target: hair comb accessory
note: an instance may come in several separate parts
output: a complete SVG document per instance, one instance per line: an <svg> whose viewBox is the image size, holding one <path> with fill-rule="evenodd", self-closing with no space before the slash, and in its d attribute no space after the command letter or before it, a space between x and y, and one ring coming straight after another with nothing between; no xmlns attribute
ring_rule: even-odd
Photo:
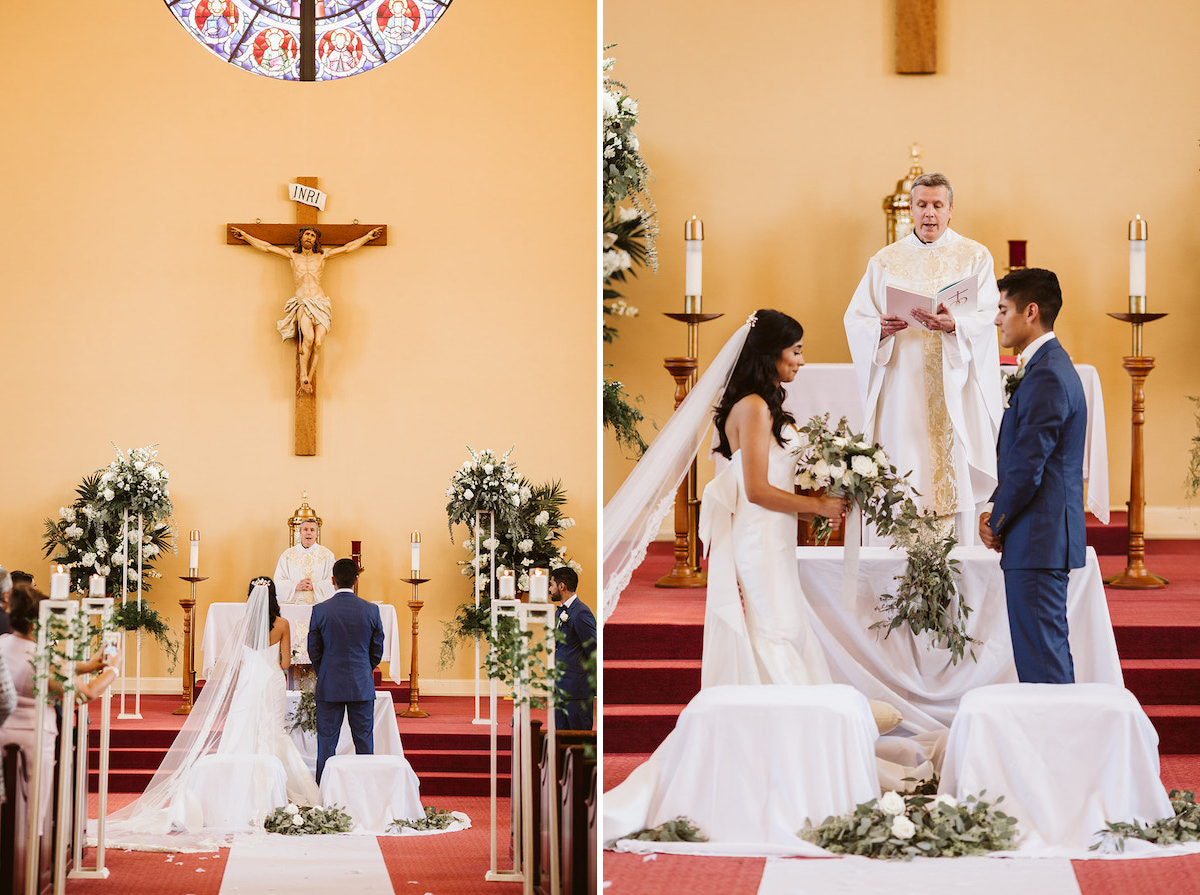
<svg viewBox="0 0 1200 895"><path fill-rule="evenodd" d="M757 312L753 312L747 317L746 322L752 329L757 321Z"/></svg>
<svg viewBox="0 0 1200 895"><path fill-rule="evenodd" d="M264 577L260 577L255 579L250 583L254 586L269 586L271 582L270 579Z"/></svg>

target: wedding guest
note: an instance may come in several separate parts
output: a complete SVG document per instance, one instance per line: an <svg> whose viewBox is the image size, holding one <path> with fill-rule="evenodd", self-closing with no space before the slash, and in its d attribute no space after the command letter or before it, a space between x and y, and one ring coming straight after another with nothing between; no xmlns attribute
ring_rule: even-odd
<svg viewBox="0 0 1200 895"><path fill-rule="evenodd" d="M550 598L562 606L556 614L556 629L563 633L555 648L555 664L563 670L557 686L555 723L558 729L573 730L590 730L593 725L593 706L594 694L584 667L585 658L594 662L596 647L596 623L593 611L577 596L578 576L574 569L564 566L551 570L549 589Z"/></svg>
<svg viewBox="0 0 1200 895"><path fill-rule="evenodd" d="M0 567L0 635L11 633L11 627L8 612L8 598L13 586L12 578L7 569Z"/></svg>

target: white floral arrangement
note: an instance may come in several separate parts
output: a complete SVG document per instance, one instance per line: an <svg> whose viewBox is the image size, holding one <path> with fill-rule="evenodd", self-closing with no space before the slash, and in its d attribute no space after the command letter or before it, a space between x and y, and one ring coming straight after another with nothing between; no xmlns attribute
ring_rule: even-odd
<svg viewBox="0 0 1200 895"><path fill-rule="evenodd" d="M878 608L886 617L870 627L885 629L885 636L905 624L915 635L930 631L936 644L949 650L954 665L968 652L975 658L971 645L980 642L965 633L971 607L958 596L956 577L960 563L949 556L957 541L951 527L945 527L931 511L920 511L912 498L917 494L898 472L880 445L869 442L863 434L851 432L845 417L831 430L827 415L814 417L800 431L795 453L797 462L796 483L802 489L823 491L832 496L844 496L860 508L865 521L872 523L880 536L892 539L892 547L906 550L907 562L895 594L881 594ZM832 531L830 520L818 516L810 528L817 541L827 541Z"/></svg>
<svg viewBox="0 0 1200 895"><path fill-rule="evenodd" d="M888 791L881 798L857 805L853 814L827 817L820 825L807 824L798 836L835 854L861 855L871 858L909 860L915 857L953 857L1014 849L1018 831L1015 819L996 808L1004 796L991 803L983 800L984 791L961 802L949 794L903 793Z"/></svg>
<svg viewBox="0 0 1200 895"><path fill-rule="evenodd" d="M265 831L289 835L314 834L332 834L349 832L353 826L353 819L339 806L304 806L291 803L275 809L264 821Z"/></svg>
<svg viewBox="0 0 1200 895"><path fill-rule="evenodd" d="M45 519L44 550L46 556L68 568L72 591L87 594L90 575L97 574L105 577L107 593L120 593L122 571L125 567L123 510L129 508L134 518L130 521L129 542L130 552L125 590L137 590L138 551L141 555L142 591L150 589L151 581L163 577L152 567L160 556L175 550L171 520L172 506L168 489L169 475L157 460L157 452L151 447L132 449L126 457L117 449L120 459L86 476L76 490L77 498L71 505L58 508L58 519ZM140 506L143 513L143 532L138 544L136 514Z"/></svg>
<svg viewBox="0 0 1200 895"><path fill-rule="evenodd" d="M513 447L498 458L490 448L477 452L468 445L471 457L452 475L446 495L449 500L446 508L449 528L452 534L454 524L463 523L473 527L477 511L489 511L495 514L497 528L508 527L519 524L521 503L528 500L532 490L508 461Z"/></svg>

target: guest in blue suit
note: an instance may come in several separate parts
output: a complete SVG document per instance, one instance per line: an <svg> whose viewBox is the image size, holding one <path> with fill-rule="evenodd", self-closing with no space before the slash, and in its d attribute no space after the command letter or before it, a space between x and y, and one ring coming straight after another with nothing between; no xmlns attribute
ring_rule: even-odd
<svg viewBox="0 0 1200 895"><path fill-rule="evenodd" d="M563 566L551 571L549 593L552 600L561 604L555 616L559 638L555 648L555 664L561 671L556 694L555 724L557 729L574 730L590 730L593 725L593 693L583 663L586 657L594 656L596 648L596 622L592 610L577 597L578 575L573 569Z"/></svg>
<svg viewBox="0 0 1200 895"><path fill-rule="evenodd" d="M379 607L356 596L352 589L359 575L355 560L343 558L333 564L332 580L336 590L329 599L313 606L307 643L310 660L317 677L315 692L318 745L316 780L320 782L325 762L335 753L344 717L348 715L350 729L357 754L373 754L373 709L375 698L373 671L382 659L384 638Z"/></svg>
<svg viewBox="0 0 1200 895"><path fill-rule="evenodd" d="M980 534L984 544L1001 552L1013 649L1019 681L1036 683L1074 683L1066 611L1068 571L1085 565L1083 470L1087 413L1083 387L1069 357L1052 330L1062 304L1061 288L1053 271L1021 268L999 280L1000 299L997 320L1002 346L1019 352L1018 377L1002 419L998 444L998 486L993 494L991 511L981 514Z"/></svg>

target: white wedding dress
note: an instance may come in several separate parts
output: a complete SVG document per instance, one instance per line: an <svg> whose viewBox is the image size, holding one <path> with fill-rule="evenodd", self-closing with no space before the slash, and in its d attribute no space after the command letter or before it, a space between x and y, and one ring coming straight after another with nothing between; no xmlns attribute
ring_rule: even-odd
<svg viewBox="0 0 1200 895"><path fill-rule="evenodd" d="M251 791L221 791L245 784L223 774L221 762L236 756L259 756L279 759L286 782L287 800L306 805L321 805L320 791L284 726L286 698L283 673L279 665L279 645L269 643L267 586L257 584L249 597L243 618L238 622L192 710L145 792L135 801L106 818L104 834L107 846L156 851L203 851L231 843L231 834L252 826L261 829L262 820L280 803L279 765L267 762L277 770L274 778L255 765L249 784ZM214 824L222 798L240 807L235 816ZM91 821L88 835L94 839L99 825Z"/></svg>
<svg viewBox="0 0 1200 895"><path fill-rule="evenodd" d="M797 515L767 510L746 498L741 451L737 451L704 491L699 529L701 539L708 548L709 558L702 675L702 687L729 684L769 684L792 685L827 684L832 682L825 655L807 617L808 612L796 565ZM771 485L789 492L794 490L796 462L794 454L798 433L794 426L784 425L784 446L771 439L768 457L768 479Z"/></svg>

